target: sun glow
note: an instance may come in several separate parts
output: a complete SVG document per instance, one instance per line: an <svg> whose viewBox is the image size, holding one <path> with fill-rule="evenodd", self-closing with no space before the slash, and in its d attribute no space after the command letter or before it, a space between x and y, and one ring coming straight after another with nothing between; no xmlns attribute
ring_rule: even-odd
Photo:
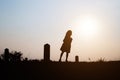
<svg viewBox="0 0 120 80"><path fill-rule="evenodd" d="M95 18L89 17L85 17L81 18L77 18L75 22L75 27L74 28L76 33L85 37L92 37L98 34L98 32L99 28L98 30L99 26L98 22Z"/></svg>

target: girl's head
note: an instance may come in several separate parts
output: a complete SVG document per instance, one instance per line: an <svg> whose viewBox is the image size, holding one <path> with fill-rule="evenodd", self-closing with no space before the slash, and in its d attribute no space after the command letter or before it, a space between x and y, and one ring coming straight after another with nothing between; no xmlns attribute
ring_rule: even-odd
<svg viewBox="0 0 120 80"><path fill-rule="evenodd" d="M71 36L72 35L72 31L70 30L68 30L66 34L66 36Z"/></svg>

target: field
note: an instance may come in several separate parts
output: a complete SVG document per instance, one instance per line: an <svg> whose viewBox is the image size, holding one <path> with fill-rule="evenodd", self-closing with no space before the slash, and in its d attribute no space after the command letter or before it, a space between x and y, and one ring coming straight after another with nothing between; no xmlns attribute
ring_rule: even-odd
<svg viewBox="0 0 120 80"><path fill-rule="evenodd" d="M48 63L36 61L20 61L22 62L13 63L9 63L1 62L0 65L0 73L1 77L0 79L5 80L120 80L120 61L101 62L69 62L50 62Z"/></svg>

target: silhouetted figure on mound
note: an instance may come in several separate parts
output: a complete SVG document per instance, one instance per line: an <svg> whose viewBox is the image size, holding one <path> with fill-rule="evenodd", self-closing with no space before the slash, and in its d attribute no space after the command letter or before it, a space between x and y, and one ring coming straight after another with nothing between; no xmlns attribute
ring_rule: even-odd
<svg viewBox="0 0 120 80"><path fill-rule="evenodd" d="M62 51L60 57L59 61L61 62L61 58L62 58L64 52L66 52L66 61L67 63L68 56L70 52L71 47L72 37L71 39L72 31L70 30L68 30L63 41L62 47L59 49Z"/></svg>

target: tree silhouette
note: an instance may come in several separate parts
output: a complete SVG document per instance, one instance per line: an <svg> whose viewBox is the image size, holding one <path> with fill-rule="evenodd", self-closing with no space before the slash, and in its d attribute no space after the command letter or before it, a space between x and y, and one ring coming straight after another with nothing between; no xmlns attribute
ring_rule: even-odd
<svg viewBox="0 0 120 80"><path fill-rule="evenodd" d="M22 53L20 52L15 51L15 52L10 53L10 61L15 62L21 61L22 59Z"/></svg>
<svg viewBox="0 0 120 80"><path fill-rule="evenodd" d="M6 62L17 62L22 60L22 53L20 52L14 51L13 53L13 51L10 53L8 48L5 49L3 54L1 54L0 59Z"/></svg>
<svg viewBox="0 0 120 80"><path fill-rule="evenodd" d="M7 47L5 50L4 48L4 52L5 53L1 54L1 58L5 61L8 62L10 58L10 56L9 49Z"/></svg>

